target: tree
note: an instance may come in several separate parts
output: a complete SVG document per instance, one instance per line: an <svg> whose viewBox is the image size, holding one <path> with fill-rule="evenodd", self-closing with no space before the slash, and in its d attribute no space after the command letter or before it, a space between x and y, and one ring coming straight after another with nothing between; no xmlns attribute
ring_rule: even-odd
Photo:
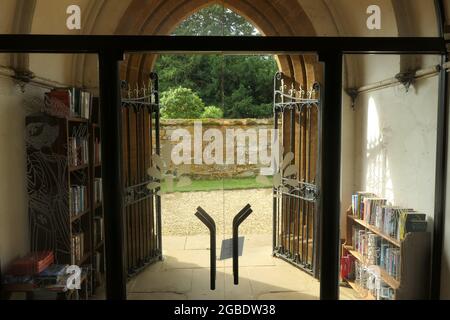
<svg viewBox="0 0 450 320"><path fill-rule="evenodd" d="M201 98L189 88L178 87L178 88L171 89L162 93L160 103L161 101L161 114L162 118L169 119L196 119L200 117L204 109L204 104Z"/></svg>
<svg viewBox="0 0 450 320"><path fill-rule="evenodd" d="M252 117L261 118L270 117L272 112L273 88L273 77L277 70L277 65L272 56L260 56L254 55L250 56L200 55L162 55L157 59L155 70L159 75L161 92L180 87L190 88L208 105L222 106L225 118L237 118ZM179 25L173 34L178 35L232 35L259 36L257 29L243 17L219 5L213 5L200 10L189 17Z"/></svg>
<svg viewBox="0 0 450 320"><path fill-rule="evenodd" d="M215 4L198 11L190 16L179 25L173 33L173 35L186 35L209 36L243 36L260 35L259 31L249 22L243 17L237 14L231 10L222 6L223 5Z"/></svg>

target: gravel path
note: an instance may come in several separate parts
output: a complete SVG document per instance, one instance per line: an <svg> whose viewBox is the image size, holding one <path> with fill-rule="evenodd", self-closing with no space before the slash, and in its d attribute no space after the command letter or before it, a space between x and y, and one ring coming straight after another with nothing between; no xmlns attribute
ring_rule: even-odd
<svg viewBox="0 0 450 320"><path fill-rule="evenodd" d="M208 230L194 215L198 206L200 206L210 214L216 220L217 234L222 234L231 235L232 229L232 218L248 203L252 206L253 212L241 225L239 229L239 234L270 234L272 231L272 189L252 189L250 190L236 190L182 193L164 194L162 197L162 205L163 235L176 235L180 236L191 235L208 234Z"/></svg>

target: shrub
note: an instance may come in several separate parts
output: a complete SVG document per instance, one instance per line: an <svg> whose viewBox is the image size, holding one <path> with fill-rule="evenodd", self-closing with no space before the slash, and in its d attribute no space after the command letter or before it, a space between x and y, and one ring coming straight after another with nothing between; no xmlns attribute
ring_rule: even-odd
<svg viewBox="0 0 450 320"><path fill-rule="evenodd" d="M223 111L221 108L214 106L206 106L201 116L201 118L208 119L206 118L215 119L219 119L223 118Z"/></svg>
<svg viewBox="0 0 450 320"><path fill-rule="evenodd" d="M170 89L162 93L161 98L161 117L165 119L195 119L200 118L204 109L204 104L201 98L194 92L190 89L181 87Z"/></svg>

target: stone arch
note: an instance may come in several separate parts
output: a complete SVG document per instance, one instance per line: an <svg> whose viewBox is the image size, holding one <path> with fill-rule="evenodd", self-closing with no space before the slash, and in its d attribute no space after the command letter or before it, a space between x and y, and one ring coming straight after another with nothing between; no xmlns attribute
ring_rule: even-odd
<svg viewBox="0 0 450 320"><path fill-rule="evenodd" d="M219 3L250 21L263 35L272 36L282 36L297 35L312 36L316 34L309 19L297 1L293 0L278 2L267 0L259 0L257 6L248 0L207 1L203 0L165 1L156 1L142 5L141 1L134 0L130 5L119 23L115 34L152 34L165 35L169 34L184 20L195 12L210 5ZM143 83L148 77L150 72L154 66L157 56L152 53L128 54L126 61L122 62L121 77L131 83ZM303 55L284 55L278 57L278 65L282 71L304 85L310 85L321 77L315 72L311 72L314 68L308 70ZM150 13L147 16L141 13L146 11ZM298 21L302 21L301 25Z"/></svg>

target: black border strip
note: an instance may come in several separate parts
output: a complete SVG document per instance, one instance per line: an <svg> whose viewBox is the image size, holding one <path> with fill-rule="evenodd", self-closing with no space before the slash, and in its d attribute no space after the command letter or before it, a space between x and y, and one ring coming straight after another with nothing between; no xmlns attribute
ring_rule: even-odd
<svg viewBox="0 0 450 320"><path fill-rule="evenodd" d="M408 54L445 54L445 40L440 37L248 37L194 36L132 36L110 35L36 35L28 34L10 35L0 35L0 52L81 53L97 53L109 50L127 52L139 51L160 52L209 52L248 53L253 52L278 54L287 52L291 53L312 52L339 52L346 54L386 53L391 54L399 53Z"/></svg>
<svg viewBox="0 0 450 320"><path fill-rule="evenodd" d="M433 242L431 262L430 298L434 299L440 299L441 283L442 257L446 203L447 173L448 149L448 89L449 83L447 70L441 66L439 73L438 106L437 127L436 154L435 177L434 225L433 228ZM442 0L435 0L436 15L437 17L439 34L444 40L445 24L446 19L445 17L444 4ZM448 61L447 55L443 54L441 60L442 65Z"/></svg>

